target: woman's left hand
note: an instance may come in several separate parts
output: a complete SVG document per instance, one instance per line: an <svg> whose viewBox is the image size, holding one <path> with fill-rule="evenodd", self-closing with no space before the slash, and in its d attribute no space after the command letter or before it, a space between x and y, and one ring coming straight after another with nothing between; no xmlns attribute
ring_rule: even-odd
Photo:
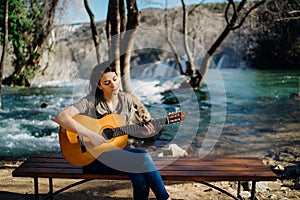
<svg viewBox="0 0 300 200"><path fill-rule="evenodd" d="M144 124L144 130L142 132L143 135L147 136L151 136L155 134L155 129L154 125L150 122L148 122Z"/></svg>

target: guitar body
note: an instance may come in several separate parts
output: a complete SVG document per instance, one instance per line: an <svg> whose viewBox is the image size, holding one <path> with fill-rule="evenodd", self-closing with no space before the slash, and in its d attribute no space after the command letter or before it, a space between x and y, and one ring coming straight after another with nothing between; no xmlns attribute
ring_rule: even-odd
<svg viewBox="0 0 300 200"><path fill-rule="evenodd" d="M117 149L121 149L125 147L128 139L128 135L126 134L116 137L110 138L107 142L97 146L92 145L88 139L89 138L83 138L86 150L84 151L77 133L76 133L60 128L59 135L59 139L61 150L66 160L71 164L75 166L84 166L91 163L93 161L100 155L104 152L113 150ZM112 129L126 125L125 121L120 115L116 114L110 114L100 119L96 119L83 115L77 115L73 118L82 125L96 133L102 134L106 130Z"/></svg>
<svg viewBox="0 0 300 200"><path fill-rule="evenodd" d="M80 136L76 133L60 128L59 135L59 139L61 150L66 160L71 164L75 166L84 166L89 164L99 157L102 153L113 150L118 149L122 149L126 146L128 138L128 133L136 133L140 131L143 124L126 125L126 123L122 116L117 114L110 114L100 119L95 119L88 116L82 115L76 115L72 118L85 127L96 133L100 134L107 139L107 142L97 146L92 145L88 138ZM151 120L151 123L155 126L153 127L158 127L164 124L173 124L179 122L185 118L185 114L182 112L177 112L175 113L170 113L167 118L157 119Z"/></svg>

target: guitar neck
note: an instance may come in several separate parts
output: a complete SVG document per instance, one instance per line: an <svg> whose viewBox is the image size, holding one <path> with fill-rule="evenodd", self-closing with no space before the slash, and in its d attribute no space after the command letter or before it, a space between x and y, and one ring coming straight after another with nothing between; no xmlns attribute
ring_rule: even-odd
<svg viewBox="0 0 300 200"><path fill-rule="evenodd" d="M116 128L113 129L113 137L116 137L121 136L127 134L131 134L133 135L141 131L145 124L147 124L147 122L139 122L141 123L133 124L132 124ZM168 118L161 118L159 119L155 119L151 121L151 122L155 128L163 125L167 123L168 123Z"/></svg>

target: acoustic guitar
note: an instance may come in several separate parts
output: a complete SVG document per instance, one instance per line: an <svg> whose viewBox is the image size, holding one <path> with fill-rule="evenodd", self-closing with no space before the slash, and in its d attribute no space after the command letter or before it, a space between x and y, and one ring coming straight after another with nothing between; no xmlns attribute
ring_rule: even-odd
<svg viewBox="0 0 300 200"><path fill-rule="evenodd" d="M105 152L117 149L123 149L127 144L128 134L135 134L140 131L143 127L145 123L141 123L126 125L126 123L122 116L117 114L110 114L100 119L95 119L88 116L82 115L79 114L73 117L77 122L96 133L101 134L108 141L104 143L97 146L92 145L88 138L80 136L78 134L62 128L60 127L59 135L59 139L61 150L66 160L71 164L75 166L84 166L90 163L96 159L100 155ZM166 118L154 119L151 122L156 128L165 124L171 124L178 123L185 118L185 114L182 112L176 112L174 113L170 113Z"/></svg>

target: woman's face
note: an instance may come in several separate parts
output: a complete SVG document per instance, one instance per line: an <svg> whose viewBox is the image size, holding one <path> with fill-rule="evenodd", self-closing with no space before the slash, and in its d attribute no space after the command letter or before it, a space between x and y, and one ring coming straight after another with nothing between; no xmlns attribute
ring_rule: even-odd
<svg viewBox="0 0 300 200"><path fill-rule="evenodd" d="M120 81L116 73L114 72L106 72L108 73L104 73L100 79L100 85L98 85L99 89L101 89L103 91L104 95L109 95L109 96L118 94L119 93L120 85Z"/></svg>

